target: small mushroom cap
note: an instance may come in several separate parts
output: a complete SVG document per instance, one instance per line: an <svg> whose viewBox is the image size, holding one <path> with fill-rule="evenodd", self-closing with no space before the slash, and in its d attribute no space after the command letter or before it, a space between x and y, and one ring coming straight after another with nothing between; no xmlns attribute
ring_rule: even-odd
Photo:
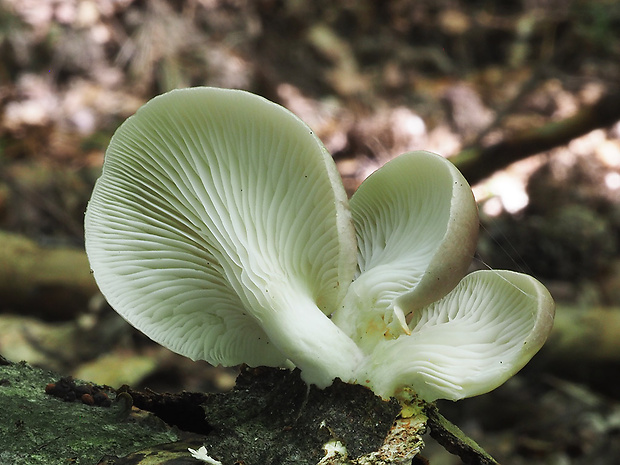
<svg viewBox="0 0 620 465"><path fill-rule="evenodd" d="M356 245L346 195L333 161L311 129L286 109L254 94L235 90L194 88L173 91L151 100L117 130L106 153L103 174L96 184L85 218L86 248L94 275L107 301L129 322L157 342L188 357L226 365L238 364L284 366L318 363L311 347L315 330L337 341L341 332L327 317L339 304L355 271ZM351 357L353 343L345 342L341 358Z"/></svg>
<svg viewBox="0 0 620 465"><path fill-rule="evenodd" d="M404 154L389 162L366 179L352 197L350 203L357 235L359 272L348 293L344 308L334 315L334 320L350 334L356 334L358 343L372 345L380 336L395 337L408 331L406 321L409 314L442 297L454 288L465 274L475 251L478 228L478 212L470 187L457 169L447 159L429 152L419 151ZM351 329L351 322L355 322L356 327Z"/></svg>
<svg viewBox="0 0 620 465"><path fill-rule="evenodd" d="M412 334L378 344L365 373L371 388L382 397L396 396L403 387L411 387L425 400L445 399L456 400L489 392L502 384L520 370L542 347L552 328L555 305L547 289L533 277L511 271L483 270L467 275L451 293L414 314L410 325Z"/></svg>

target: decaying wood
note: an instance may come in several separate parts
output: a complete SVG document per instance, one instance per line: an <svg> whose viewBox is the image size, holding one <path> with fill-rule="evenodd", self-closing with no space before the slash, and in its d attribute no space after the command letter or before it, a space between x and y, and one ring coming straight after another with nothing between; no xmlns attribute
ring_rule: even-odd
<svg viewBox="0 0 620 465"><path fill-rule="evenodd" d="M428 417L428 424L430 428L430 435L448 451L460 457L464 463L472 465L499 465L498 462L482 449L477 443L467 436L457 427L440 414L437 408L434 405L428 404L425 411Z"/></svg>
<svg viewBox="0 0 620 465"><path fill-rule="evenodd" d="M267 368L243 369L232 392L213 394L184 393L174 394L158 394L151 391L143 392L124 387L117 391L108 387L98 387L97 391L108 392L111 403L104 407L93 405L75 396L68 397L54 387L62 384L78 388L85 386L84 382L57 378L53 373L34 368L24 363L12 363L0 357L0 406L7 421L0 423L0 463L43 465L74 461L82 464L123 465L150 464L165 457L178 463L196 463L187 450L205 445L210 456L224 464L267 465L409 465L423 447L422 434L426 431L427 411L434 412L432 405L413 399L406 410L396 400L384 401L362 386L346 384L336 380L333 385L323 390L308 386L301 380L299 372ZM446 437L453 427L446 420L434 422L433 431ZM479 460L483 452L469 448L468 453L472 464L494 463ZM452 442L452 451L458 454L466 440ZM189 421L182 412L202 412ZM149 408L154 414L137 407Z"/></svg>
<svg viewBox="0 0 620 465"><path fill-rule="evenodd" d="M55 373L35 368L25 363L12 363L0 357L0 464L23 465L56 465L62 463L73 463L85 465L98 463L102 456L109 454L124 456L138 449L179 440L179 433L153 415L144 415L130 409L125 402L112 402L109 407L90 405L77 399L62 399L45 392L59 378Z"/></svg>
<svg viewBox="0 0 620 465"><path fill-rule="evenodd" d="M427 421L433 432L452 453L459 455L472 465L490 465L496 463L486 452L438 413L436 407L412 397L411 402L400 404L394 400L384 401L362 386L346 384L336 380L333 385L323 390L308 386L301 380L299 370L291 371L269 368L244 368L233 391L219 394L198 394L194 393L160 394L150 391L143 392L124 387L121 391L132 398L135 406L154 412L161 418L205 435L204 442L210 455L225 464L266 465L284 464L299 465L406 465L425 462L418 455L424 446L422 435L427 431ZM179 413L182 409L193 412L198 407L204 409L204 419L195 417L192 422ZM134 465L134 456L106 462L106 465Z"/></svg>

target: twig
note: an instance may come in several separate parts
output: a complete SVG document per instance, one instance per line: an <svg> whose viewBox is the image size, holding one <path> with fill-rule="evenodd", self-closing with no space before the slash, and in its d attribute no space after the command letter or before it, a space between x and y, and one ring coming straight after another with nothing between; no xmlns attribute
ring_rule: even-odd
<svg viewBox="0 0 620 465"><path fill-rule="evenodd" d="M460 457L463 462L469 465L500 465L473 440L467 436L455 425L440 414L437 408L434 404L426 404L425 412L428 418L427 424L431 430L431 436L449 452Z"/></svg>
<svg viewBox="0 0 620 465"><path fill-rule="evenodd" d="M552 122L536 129L527 131L515 137L487 147L471 147L465 149L450 159L461 171L472 185L478 182L510 164L534 154L543 152L562 145L595 129L610 126L620 119L620 91L616 90L602 96L597 102L580 110L576 115L557 122Z"/></svg>

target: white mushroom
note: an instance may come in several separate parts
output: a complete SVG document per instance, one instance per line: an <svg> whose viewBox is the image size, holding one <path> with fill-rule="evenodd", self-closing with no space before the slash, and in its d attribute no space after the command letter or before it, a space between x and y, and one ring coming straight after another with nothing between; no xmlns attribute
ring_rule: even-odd
<svg viewBox="0 0 620 465"><path fill-rule="evenodd" d="M502 384L520 370L542 347L552 327L554 315L554 303L547 289L539 282L530 276L509 271L482 270L465 277L451 293L414 314L410 323L411 335L393 340L384 340L377 345L361 378L376 393L386 398L397 394L404 388L413 388L418 395L428 401L439 399L456 400L489 392Z"/></svg>
<svg viewBox="0 0 620 465"><path fill-rule="evenodd" d="M333 316L334 321L368 350L383 336L390 339L409 332L406 320L409 314L442 297L455 287L466 272L475 250L478 228L477 208L470 187L457 169L441 156L427 152L415 152L404 154L389 162L363 182L351 199L351 206L359 247L359 268L358 275L349 290L343 306ZM379 333L376 337L370 334Z"/></svg>
<svg viewBox="0 0 620 465"><path fill-rule="evenodd" d="M480 394L497 387L527 363L545 341L553 320L554 304L546 288L529 276L506 271L473 273L463 279L476 245L478 217L472 193L464 178L448 160L427 152L411 152L391 161L362 183L349 204L333 161L313 132L291 112L262 98L243 91L203 88L177 90L151 100L119 128L108 147L102 176L97 183L86 214L86 248L96 280L109 303L132 324L158 342L185 356L225 365L239 364L300 367L303 379L324 388L336 378L366 385L383 397L395 396L411 387L424 399L455 399Z"/></svg>
<svg viewBox="0 0 620 465"><path fill-rule="evenodd" d="M547 290L536 280L526 275L504 271L489 271L473 273L463 279L475 251L478 226L478 215L471 189L461 174L450 162L439 156L428 152L415 152L402 155L389 162L363 182L350 202L359 245L359 271L340 308L333 314L333 321L346 331L367 355L365 368L359 370L358 381L385 398L396 395L404 388L412 388L427 401L442 398L455 400L488 392L504 382L522 368L544 343L553 321L554 303Z"/></svg>
<svg viewBox="0 0 620 465"><path fill-rule="evenodd" d="M103 174L96 184L85 218L86 248L94 275L106 299L128 321L160 344L188 357L225 365L300 366L307 381L324 387L337 376L350 380L359 357L359 348L325 315L338 306L355 271L356 246L346 195L332 159L314 133L290 111L248 92L207 88L172 91L149 102L117 130L107 150Z"/></svg>

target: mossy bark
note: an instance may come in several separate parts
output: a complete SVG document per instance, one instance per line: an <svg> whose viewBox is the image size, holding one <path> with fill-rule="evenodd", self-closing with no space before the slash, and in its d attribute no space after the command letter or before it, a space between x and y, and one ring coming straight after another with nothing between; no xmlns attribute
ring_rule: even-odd
<svg viewBox="0 0 620 465"><path fill-rule="evenodd" d="M477 446L437 413L433 405L415 399L405 404L383 400L364 387L335 381L333 385L323 390L304 384L298 372L267 368L243 369L234 391L216 394L187 393L173 394L158 394L151 391L137 391L125 386L117 390L105 387L112 401L109 407L84 404L57 387L75 384L65 380L60 383L54 373L34 368L25 363L12 363L0 357L0 465L43 465L64 463L103 465L198 464L186 449L198 449L204 445L211 457L225 465L403 465L426 463L417 456L423 445L422 435L429 426L452 452L468 458L472 464L496 463Z"/></svg>
<svg viewBox="0 0 620 465"><path fill-rule="evenodd" d="M153 415L143 416L133 415L125 402L115 402L108 408L91 406L78 402L66 402L45 392L46 385L59 379L54 373L34 368L25 363L10 363L0 357L0 465L56 465L66 463L85 465L96 464L104 455L124 456L138 449L179 440L179 434Z"/></svg>

